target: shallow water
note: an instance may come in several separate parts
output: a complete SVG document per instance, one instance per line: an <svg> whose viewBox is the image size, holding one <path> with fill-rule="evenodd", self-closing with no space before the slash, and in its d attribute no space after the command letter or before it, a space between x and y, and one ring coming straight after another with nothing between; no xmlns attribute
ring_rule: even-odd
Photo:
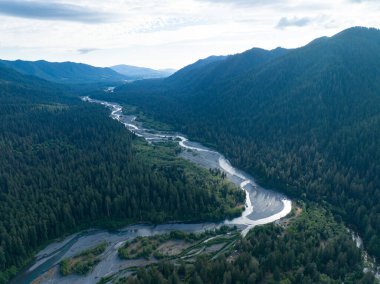
<svg viewBox="0 0 380 284"><path fill-rule="evenodd" d="M73 275L62 278L56 268L47 279L40 279L40 283L96 283L100 278L111 274L133 265L140 265L134 261L120 260L117 255L117 249L126 241L139 236L148 236L166 233L175 230L180 230L186 232L199 232L216 228L224 224L229 225L236 225L241 231L244 237L250 229L257 225L261 225L273 222L284 217L290 213L292 204L290 200L283 195L272 190L265 189L257 184L252 176L232 166L228 160L221 154L198 143L190 141L181 134L158 131L151 129L145 129L140 123L136 122L136 117L123 114L121 106L117 104L84 97L83 101L104 105L111 110L111 117L123 124L130 131L136 135L145 139L150 143L169 141L177 141L184 150L179 156L207 169L212 168L217 168L226 173L227 178L246 192L245 210L241 216L237 218L218 223L185 224L181 223L175 224L164 224L156 226L148 225L134 225L115 232L109 232L101 230L90 230L71 236L60 242L53 243L38 253L35 261L12 282L17 283L29 283L53 268L63 259L73 256L86 249L106 240L109 244L105 252L102 256L102 260L91 273L84 277Z"/></svg>

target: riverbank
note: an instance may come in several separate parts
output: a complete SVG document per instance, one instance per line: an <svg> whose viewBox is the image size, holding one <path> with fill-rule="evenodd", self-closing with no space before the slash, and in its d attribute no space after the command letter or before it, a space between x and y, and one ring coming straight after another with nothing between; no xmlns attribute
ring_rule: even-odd
<svg viewBox="0 0 380 284"><path fill-rule="evenodd" d="M218 169L225 174L227 179L246 192L245 210L241 217L218 223L184 224L166 224L155 226L130 226L119 231L111 232L95 230L84 233L63 242L54 244L39 253L39 255L45 255L49 257L41 258L28 269L26 274L20 277L18 283L29 283L38 278L42 284L49 281L56 283L94 283L111 272L115 272L121 269L124 265L117 256L117 249L121 243L139 236L146 236L165 233L176 230L187 232L199 232L217 228L224 224L232 226L236 225L244 236L254 226L273 222L289 214L291 210L291 201L283 195L271 190L265 189L256 184L254 178L231 166L222 154L194 142L188 140L181 134L146 129L140 124L135 121L136 117L132 115L124 115L120 105L91 99L87 97L83 101L104 105L111 110L111 117L124 125L129 131L153 144L157 142L176 142L184 149L179 155L198 166L208 169ZM57 265L62 259L70 257L105 240L108 244L104 256L94 270L84 277L80 277L73 275L63 278L57 271ZM41 277L47 272L50 277Z"/></svg>

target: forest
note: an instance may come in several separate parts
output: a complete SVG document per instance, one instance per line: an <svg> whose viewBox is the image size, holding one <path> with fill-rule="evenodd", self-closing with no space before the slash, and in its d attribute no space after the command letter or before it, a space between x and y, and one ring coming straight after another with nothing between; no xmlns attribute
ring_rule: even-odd
<svg viewBox="0 0 380 284"><path fill-rule="evenodd" d="M199 141L217 149L226 155L233 164L251 173L263 184L280 190L292 197L319 203L333 212L336 218L342 219L362 236L369 252L378 258L380 257L380 163L380 60L380 31L375 29L351 28L330 38L320 38L301 48L290 50L261 51L257 50L225 58L212 58L198 62L181 70L166 80L141 81L118 88L111 97L114 101L135 106L146 115L163 122ZM93 94L101 99L103 94Z"/></svg>
<svg viewBox="0 0 380 284"><path fill-rule="evenodd" d="M236 56L220 57L199 61L166 79L137 81L117 88L114 93L92 92L91 97L115 101L143 113L145 121L167 126L220 151L235 165L255 176L261 184L280 190L295 199L305 201L307 205L301 216L288 226L269 225L256 228L237 244L237 255L224 255L214 261L201 257L192 265L175 266L168 262L139 271L136 276L122 281L130 283L374 283L371 275L362 273L360 250L356 248L344 226L349 226L360 234L370 254L380 258L380 147L380 31L372 29L353 28L329 38L317 39L304 47L292 50L277 49L272 51L254 49ZM225 181L222 176L196 167L176 157L179 150L173 143L150 146L124 129L122 125L108 118L108 109L80 102L77 93L92 90L90 85L64 87L0 67L0 247L0 283L5 283L30 261L37 250L55 239L80 230L96 226L114 228L137 222L149 222L214 220L240 215L244 196L243 192ZM317 209L309 204L318 204Z"/></svg>
<svg viewBox="0 0 380 284"><path fill-rule="evenodd" d="M6 283L16 272L30 261L37 249L56 239L79 230L97 226L113 228L132 223L147 222L217 220L241 214L241 205L245 199L244 192L219 176L197 167L177 157L178 150L173 144L150 146L130 133L120 124L109 118L109 110L82 102L72 94L66 92L64 88L32 77L28 77L0 68L3 75L0 80L0 121L0 283Z"/></svg>
<svg viewBox="0 0 380 284"><path fill-rule="evenodd" d="M234 248L233 253L226 253L211 261L208 255L201 255L193 263L185 262L175 265L169 261L164 261L146 268L139 269L135 275L120 280L117 284L157 284L165 284L188 283L196 284L209 283L280 283L284 284L293 283L307 284L316 283L376 283L372 274L362 272L361 252L352 241L344 226L336 222L331 214L313 205L303 209L302 213L287 226L280 226L272 224L257 227L251 230L246 238L241 238Z"/></svg>

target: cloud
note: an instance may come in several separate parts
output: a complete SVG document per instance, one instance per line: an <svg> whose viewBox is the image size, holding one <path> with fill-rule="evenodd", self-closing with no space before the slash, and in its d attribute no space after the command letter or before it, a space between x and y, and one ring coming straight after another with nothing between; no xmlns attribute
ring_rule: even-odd
<svg viewBox="0 0 380 284"><path fill-rule="evenodd" d="M298 18L298 17L289 18L285 17L282 17L279 21L276 26L276 28L280 29L284 29L288 27L303 27L308 25L313 21L311 18L307 17Z"/></svg>
<svg viewBox="0 0 380 284"><path fill-rule="evenodd" d="M332 7L325 1L305 1L297 0L299 1L285 0L194 0L200 2L204 2L216 4L222 4L232 6L239 9L249 9L254 8L257 10L264 8L268 8L273 10L273 12L280 11L287 11L304 10L308 11L325 10ZM377 0L345 0L348 1L379 1Z"/></svg>
<svg viewBox="0 0 380 284"><path fill-rule="evenodd" d="M83 48L76 50L81 54L86 54L99 50L99 48Z"/></svg>
<svg viewBox="0 0 380 284"><path fill-rule="evenodd" d="M178 30L182 28L199 25L210 23L210 22L204 19L195 17L190 18L184 17L159 17L149 22L145 22L134 30L134 32L139 33L151 33L161 31L173 31Z"/></svg>
<svg viewBox="0 0 380 284"><path fill-rule="evenodd" d="M46 1L34 0L30 1L14 0L0 0L0 14L16 17L33 19L44 20L65 21L69 21L87 23L97 23L108 22L113 17L106 13L101 13L85 7L76 5L67 4L51 1Z"/></svg>
<svg viewBox="0 0 380 284"><path fill-rule="evenodd" d="M282 4L288 1L274 0L270 1L266 0L206 0L207 2L221 4L232 4L238 6L250 6L265 5ZM197 0L199 1L201 0Z"/></svg>

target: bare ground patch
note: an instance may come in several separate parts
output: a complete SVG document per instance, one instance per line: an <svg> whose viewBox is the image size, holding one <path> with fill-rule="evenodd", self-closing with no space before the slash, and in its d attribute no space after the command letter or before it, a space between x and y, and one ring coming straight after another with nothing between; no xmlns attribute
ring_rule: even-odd
<svg viewBox="0 0 380 284"><path fill-rule="evenodd" d="M191 246L191 243L181 240L170 240L160 245L157 250L161 255L168 256L175 256L179 254L186 249Z"/></svg>

